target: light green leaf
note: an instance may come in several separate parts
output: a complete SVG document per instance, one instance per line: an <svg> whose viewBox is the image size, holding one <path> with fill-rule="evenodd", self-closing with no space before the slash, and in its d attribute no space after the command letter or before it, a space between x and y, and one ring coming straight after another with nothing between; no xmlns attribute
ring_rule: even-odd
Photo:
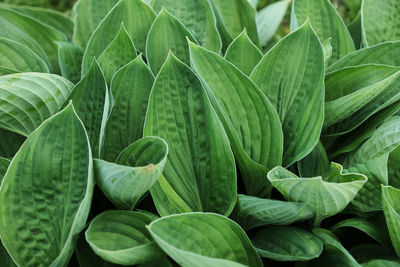
<svg viewBox="0 0 400 267"><path fill-rule="evenodd" d="M240 224L246 231L253 228L266 225L288 225L293 223L296 221L302 221L313 217L314 215L313 211L304 203L283 201L270 199L266 199L243 195L239 194L238 197L237 203L234 210L233 215L234 220Z"/></svg>
<svg viewBox="0 0 400 267"><path fill-rule="evenodd" d="M209 211L229 215L234 207L236 200L236 170L233 155L229 145L229 141L217 116L212 108L206 93L196 75L184 64L170 52L168 57L156 79L150 97L144 131L144 136L159 136L165 140L169 146L168 160L165 166L163 174L159 181L152 187L151 192L159 214L163 215L188 211L185 207L190 207L189 211ZM175 202L180 203L180 207L175 208L171 205ZM169 199L165 202L165 194Z"/></svg>
<svg viewBox="0 0 400 267"><path fill-rule="evenodd" d="M272 184L284 197L290 201L302 202L306 204L312 209L315 214L314 225L318 226L323 219L334 215L342 211L354 198L365 183L367 179L363 174L353 173L342 174L343 168L340 164L332 163L330 170L324 177L305 178L301 178L281 167L276 167L268 173L268 177Z"/></svg>
<svg viewBox="0 0 400 267"><path fill-rule="evenodd" d="M87 45L83 60L81 73L85 74L89 68L92 62L94 57L98 58L103 52L115 37L115 33L119 31L122 23L123 23L126 30L136 47L140 52L144 52L146 40L149 30L155 18L155 14L151 7L150 7L145 3L140 0L120 0L107 14L93 33Z"/></svg>
<svg viewBox="0 0 400 267"><path fill-rule="evenodd" d="M200 45L212 51L219 53L222 47L222 43L216 25L216 20L211 6L209 0L151 0L151 5L157 13L164 7L173 15L180 20L193 35Z"/></svg>
<svg viewBox="0 0 400 267"><path fill-rule="evenodd" d="M145 226L150 224L152 220L144 214L130 211L108 211L99 215L90 223L89 227L85 233L86 239L90 246L96 254L105 260L113 263L125 265L134 265L149 262L163 256L163 253L154 241Z"/></svg>
<svg viewBox="0 0 400 267"><path fill-rule="evenodd" d="M260 50L252 42L249 38L245 28L232 42L229 46L225 54L225 59L229 61L233 64L246 75L250 75L254 68L256 66L263 56Z"/></svg>
<svg viewBox="0 0 400 267"><path fill-rule="evenodd" d="M146 137L137 141L124 150L117 159L116 164L96 159L94 162L94 167L96 183L109 200L118 208L123 209L133 210L140 199L158 179L161 174L165 164L168 152L168 146L162 138L154 137Z"/></svg>
<svg viewBox="0 0 400 267"><path fill-rule="evenodd" d="M16 263L20 266L66 266L73 252L77 236L84 227L89 213L93 191L93 180L92 157L90 151L89 142L83 125L74 110L71 103L65 109L44 122L31 134L13 159L0 189L0 236L5 246Z"/></svg>
<svg viewBox="0 0 400 267"><path fill-rule="evenodd" d="M330 162L324 147L322 143L318 142L317 146L312 150L312 152L300 161L298 163L298 169L301 177L311 177L320 175L324 175L330 168Z"/></svg>
<svg viewBox="0 0 400 267"><path fill-rule="evenodd" d="M276 111L269 100L255 84L237 68L217 54L190 43L191 60L194 68L201 77L214 108L226 131L240 169L244 177L245 186L248 194L262 196L268 194L270 186L266 177L268 170L282 163L283 136L278 115Z"/></svg>
<svg viewBox="0 0 400 267"><path fill-rule="evenodd" d="M270 226L259 229L256 233L252 234L251 239L253 244L256 248L257 252L263 257L278 261L307 261L318 257L321 253L323 249L323 243L318 237L311 233L300 228L289 226Z"/></svg>
<svg viewBox="0 0 400 267"><path fill-rule="evenodd" d="M383 210L386 220L386 221L393 247L396 252L397 256L400 256L400 208L399 210L400 204L400 190L394 188L390 186L386 186L382 185L382 204Z"/></svg>
<svg viewBox="0 0 400 267"><path fill-rule="evenodd" d="M302 24L308 19L309 19L320 40L326 40L331 38L332 52L332 56L328 62L329 65L349 53L355 50L355 47L351 36L341 17L339 15L329 0L293 0L292 8L291 29L294 30L297 26Z"/></svg>
<svg viewBox="0 0 400 267"><path fill-rule="evenodd" d="M211 213L186 213L182 214L169 216L153 221L148 227L151 234L159 246L172 258L183 267L193 266L191 267L217 266L226 267L262 266L262 262L245 233L236 223L223 216Z"/></svg>
<svg viewBox="0 0 400 267"><path fill-rule="evenodd" d="M35 72L50 73L49 69L45 61L42 59L34 52L24 45L13 40L2 37L0 37L0 66L8 68L22 72Z"/></svg>
<svg viewBox="0 0 400 267"><path fill-rule="evenodd" d="M0 157L0 186L1 184L1 183L6 172L10 163L10 160L6 159L7 158Z"/></svg>
<svg viewBox="0 0 400 267"><path fill-rule="evenodd" d="M251 4L254 9L258 8L257 7L258 3L259 0L248 0L250 4Z"/></svg>
<svg viewBox="0 0 400 267"><path fill-rule="evenodd" d="M102 158L108 161L114 161L122 150L143 136L143 128L150 92L154 82L154 77L151 71L143 61L142 56L138 56L137 58L126 65L117 72L114 76L111 83L111 87L114 103L108 120L106 124Z"/></svg>
<svg viewBox="0 0 400 267"><path fill-rule="evenodd" d="M0 157L11 158L13 157L20 147L25 140L26 138L23 136L0 128L0 137L1 135L0 142Z"/></svg>
<svg viewBox="0 0 400 267"><path fill-rule="evenodd" d="M399 19L400 7L400 2L396 0L363 0L361 8L362 33L363 43L366 46L372 45L388 41L395 41L400 39L400 29L397 24Z"/></svg>
<svg viewBox="0 0 400 267"><path fill-rule="evenodd" d="M58 42L58 56L60 68L62 76L74 83L77 83L81 78L81 73L80 69L82 64L83 52L81 48L77 46L72 43L64 42Z"/></svg>
<svg viewBox="0 0 400 267"><path fill-rule="evenodd" d="M7 130L26 136L27 136L41 124L45 120L56 113L63 105L69 96L73 88L73 84L67 80L57 75L41 73L19 73L2 76L0 78L0 127Z"/></svg>

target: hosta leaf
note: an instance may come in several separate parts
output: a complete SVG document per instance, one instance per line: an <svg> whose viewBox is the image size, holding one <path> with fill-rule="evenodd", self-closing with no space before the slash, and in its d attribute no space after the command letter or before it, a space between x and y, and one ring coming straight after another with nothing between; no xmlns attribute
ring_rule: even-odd
<svg viewBox="0 0 400 267"><path fill-rule="evenodd" d="M318 237L311 233L300 228L289 226L270 226L259 229L256 233L252 234L251 239L253 244L256 248L257 252L263 257L279 261L307 261L316 258L321 254L323 247L323 243Z"/></svg>
<svg viewBox="0 0 400 267"><path fill-rule="evenodd" d="M295 29L299 25L303 24L308 19L309 19L320 40L324 41L331 38L332 51L332 55L327 65L329 65L349 53L355 50L355 47L351 36L343 21L329 0L293 0L292 6L291 29Z"/></svg>
<svg viewBox="0 0 400 267"><path fill-rule="evenodd" d="M318 142L323 123L324 105L324 86L323 82L324 72L324 56L320 41L311 27L310 23L306 22L305 24L282 40L267 53L251 74L251 78L260 88L271 101L278 113L281 120L284 137L284 144L283 165L288 166L304 157L311 152Z"/></svg>
<svg viewBox="0 0 400 267"><path fill-rule="evenodd" d="M209 0L151 0L151 5L157 13L164 7L172 14L182 22L193 35L199 43L202 46L212 51L219 53L221 49L222 43L216 25L216 20L211 6Z"/></svg>
<svg viewBox="0 0 400 267"><path fill-rule="evenodd" d="M400 262L400 261L390 260L379 259L375 259L361 264L362 267L394 267L399 266Z"/></svg>
<svg viewBox="0 0 400 267"><path fill-rule="evenodd" d="M94 160L94 166L96 183L110 201L114 203L118 208L131 210L135 207L139 200L150 188L157 180L161 174L164 166L166 162L166 158L168 153L168 147L164 140L157 137L145 137L135 142L122 152L116 162L117 164L104 161L99 159Z"/></svg>
<svg viewBox="0 0 400 267"><path fill-rule="evenodd" d="M104 134L105 120L109 113L109 93L103 72L97 62L95 60L86 74L82 79L75 87L73 93L72 100L76 109L77 113L81 119L87 131L92 151L94 156L98 157L102 146Z"/></svg>
<svg viewBox="0 0 400 267"><path fill-rule="evenodd" d="M233 64L246 75L250 75L254 68L256 66L263 56L260 50L252 42L249 38L245 28L232 42L229 46L225 54L225 59L229 61Z"/></svg>
<svg viewBox="0 0 400 267"><path fill-rule="evenodd" d="M206 93L197 77L189 68L170 53L155 81L150 97L149 107L147 113L144 132L144 136L159 136L165 140L169 146L168 160L165 166L163 174L159 182L152 187L151 192L158 211L162 215L187 211L181 207L187 206L193 211L210 211L227 215L231 212L236 201L236 170L233 155L229 145L229 141L218 118L211 106ZM173 206L176 201L180 202L181 208Z"/></svg>
<svg viewBox="0 0 400 267"><path fill-rule="evenodd" d="M267 46L269 41L271 40L275 33L278 29L285 15L287 9L290 2L289 0L282 0L268 5L259 11L256 16L256 22L258 31L258 35L260 39L261 46Z"/></svg>
<svg viewBox="0 0 400 267"><path fill-rule="evenodd" d="M0 78L0 127L22 135L27 136L40 125L43 121L56 113L66 101L72 90L73 84L67 80L57 75L41 73L19 73L2 76Z"/></svg>
<svg viewBox="0 0 400 267"><path fill-rule="evenodd" d="M311 177L325 174L329 170L330 166L330 162L324 147L322 143L320 142L319 142L316 147L312 150L312 152L300 161L298 163L298 169L301 177Z"/></svg>
<svg viewBox="0 0 400 267"><path fill-rule="evenodd" d="M95 254L94 252L86 241L84 233L81 233L78 239L75 251L76 256L79 267L121 267L121 265L114 264L110 262L104 260Z"/></svg>
<svg viewBox="0 0 400 267"><path fill-rule="evenodd" d="M348 24L347 25L348 30L351 35L356 49L360 49L362 46L362 38L361 19L361 13L359 12L357 16Z"/></svg>
<svg viewBox="0 0 400 267"><path fill-rule="evenodd" d="M81 48L77 46L72 43L64 42L58 42L58 56L60 68L62 76L74 83L77 83L81 77L81 73L80 69L82 64L83 52Z"/></svg>
<svg viewBox="0 0 400 267"><path fill-rule="evenodd" d="M244 231L234 222L223 216L211 213L186 213L182 214L169 216L153 221L148 227L151 234L157 243L166 253L183 267L192 266L200 267L207 266L235 267L244 266L262 266L261 260L249 240Z"/></svg>
<svg viewBox="0 0 400 267"><path fill-rule="evenodd" d="M47 120L31 134L13 159L0 189L0 236L5 246L16 263L20 266L66 266L73 252L76 239L80 231L84 228L89 211L92 197L93 189L92 157L90 151L89 142L82 123L75 112L71 103L64 110Z"/></svg>
<svg viewBox="0 0 400 267"><path fill-rule="evenodd" d="M358 245L349 250L349 251L354 258L355 259L360 263L364 263L374 259L379 259L394 260L398 259L393 250L390 250L376 243L364 243L359 245Z"/></svg>
<svg viewBox="0 0 400 267"><path fill-rule="evenodd" d="M382 202L383 210L386 220L387 225L392 243L397 255L400 256L400 208L399 210L400 204L400 190L394 188L389 186L382 186Z"/></svg>
<svg viewBox="0 0 400 267"><path fill-rule="evenodd" d="M248 230L257 227L271 224L276 225L288 225L293 223L296 221L302 221L313 217L314 215L313 211L304 203L283 201L270 199L266 199L243 195L239 194L236 206L233 215L234 220L240 224L245 230Z"/></svg>
<svg viewBox="0 0 400 267"><path fill-rule="evenodd" d="M319 225L323 219L327 218L340 212L354 199L358 192L368 179L364 175L356 173L342 174L343 167L336 163L332 163L330 170L324 177L305 178L301 178L281 167L276 167L268 173L268 177L272 184L278 191L282 193L284 197L290 201L302 202L306 204L312 209L315 214L314 224Z"/></svg>
<svg viewBox="0 0 400 267"><path fill-rule="evenodd" d="M0 128L0 137L1 135L0 142L0 157L10 158L13 157L18 150L19 148L25 140L25 137L21 135Z"/></svg>
<svg viewBox="0 0 400 267"><path fill-rule="evenodd" d="M155 18L154 11L145 3L140 0L120 0L107 14L93 33L87 45L83 60L81 73L84 75L89 68L94 57L99 57L111 42L120 28L122 22L127 32L132 39L135 46L140 52L144 52L146 39L150 28Z"/></svg>
<svg viewBox="0 0 400 267"><path fill-rule="evenodd" d="M92 0L78 0L74 7L75 19L73 35L73 41L79 46L84 49L86 46L92 34L95 30L98 25L101 21L106 15L109 11L119 0L104 0L100 1ZM116 27L115 31L119 30Z"/></svg>
<svg viewBox="0 0 400 267"><path fill-rule="evenodd" d="M112 80L111 87L114 103L112 110L106 125L103 149L103 158L108 161L115 161L120 152L135 141L139 139L143 136L143 128L150 92L153 85L154 77L151 71L143 61L142 57L138 56L137 58L126 65L115 74Z"/></svg>
<svg viewBox="0 0 400 267"><path fill-rule="evenodd" d="M2 261L2 267L14 267L16 266L14 262L10 256L9 255L7 251L4 247L2 243L0 241L0 257Z"/></svg>
<svg viewBox="0 0 400 267"><path fill-rule="evenodd" d="M258 8L257 7L258 3L259 0L248 0L250 4L251 4L254 9Z"/></svg>
<svg viewBox="0 0 400 267"><path fill-rule="evenodd" d="M361 9L362 23L362 32L363 42L365 46L372 45L387 41L394 41L400 39L400 30L397 23L398 23L400 10L400 5L399 1L395 0L363 0Z"/></svg>
<svg viewBox="0 0 400 267"><path fill-rule="evenodd" d="M168 55L169 51L171 51L181 60L188 65L190 64L189 49L186 37L192 41L196 41L194 38L181 22L172 15L165 9L162 9L155 20L149 32L146 45L146 56L148 60L148 63L154 74L158 73Z"/></svg>
<svg viewBox="0 0 400 267"><path fill-rule="evenodd" d="M390 185L396 188L400 188L400 146L397 147L397 148L392 151L389 155L388 162L388 169L389 185Z"/></svg>
<svg viewBox="0 0 400 267"><path fill-rule="evenodd" d="M7 158L0 157L0 186L1 184L1 183L5 174L10 163L10 160L6 159Z"/></svg>
<svg viewBox="0 0 400 267"><path fill-rule="evenodd" d="M267 171L277 165L281 165L283 141L282 131L278 115L271 103L258 87L246 76L239 70L230 63L218 55L194 44L190 43L191 60L194 68L199 74L206 85L206 89L213 105L228 135L231 145L244 178L246 188L248 195L263 195L267 194L270 188L266 177Z"/></svg>
<svg viewBox="0 0 400 267"><path fill-rule="evenodd" d="M42 59L34 52L24 45L15 41L6 38L0 37L0 66L13 69L22 72L37 72L50 73L49 69L45 61Z"/></svg>
<svg viewBox="0 0 400 267"><path fill-rule="evenodd" d="M259 46L259 41L256 22L255 19L256 11L250 4L247 0L210 0L217 20L217 25L222 41L224 51L231 42L237 36L246 28L248 34L253 43Z"/></svg>
<svg viewBox="0 0 400 267"><path fill-rule="evenodd" d="M16 73L20 73L19 71L9 68L0 66L0 76L5 75L13 74Z"/></svg>
<svg viewBox="0 0 400 267"><path fill-rule="evenodd" d="M125 265L131 265L144 263L152 261L164 255L152 238L146 227L152 220L144 214L130 211L107 211L97 216L91 223L85 234L87 240L90 246L96 254L105 260L113 263Z"/></svg>

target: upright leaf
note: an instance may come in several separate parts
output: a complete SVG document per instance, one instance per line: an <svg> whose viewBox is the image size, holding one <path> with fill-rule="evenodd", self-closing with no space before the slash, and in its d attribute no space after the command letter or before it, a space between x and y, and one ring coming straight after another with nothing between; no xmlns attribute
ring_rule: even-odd
<svg viewBox="0 0 400 267"><path fill-rule="evenodd" d="M58 54L59 64L62 76L74 83L77 83L81 78L81 73L80 69L82 64L83 52L81 48L77 46L72 43L64 42L58 42Z"/></svg>
<svg viewBox="0 0 400 267"><path fill-rule="evenodd" d="M389 186L382 186L382 203L383 211L385 216L388 229L392 244L396 252L397 256L400 256L400 208L399 210L400 204L400 190L394 188Z"/></svg>

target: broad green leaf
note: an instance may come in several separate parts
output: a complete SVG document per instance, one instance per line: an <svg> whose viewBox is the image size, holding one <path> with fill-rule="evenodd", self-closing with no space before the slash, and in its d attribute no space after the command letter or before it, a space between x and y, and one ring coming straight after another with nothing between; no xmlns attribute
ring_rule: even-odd
<svg viewBox="0 0 400 267"><path fill-rule="evenodd" d="M0 236L5 246L16 263L20 266L66 266L73 252L77 236L85 226L91 203L94 183L93 179L92 158L88 138L83 125L74 110L71 103L65 109L44 122L31 134L13 159L0 189Z"/></svg>
<svg viewBox="0 0 400 267"><path fill-rule="evenodd" d="M79 267L121 267L122 265L113 264L113 263L104 260L95 254L94 252L86 241L84 233L81 233L78 239L75 251L76 256Z"/></svg>
<svg viewBox="0 0 400 267"><path fill-rule="evenodd" d="M400 9L400 2L396 0L363 0L361 10L362 32L363 42L365 46L377 44L387 41L395 41L400 39L400 27L399 29L398 24Z"/></svg>
<svg viewBox="0 0 400 267"><path fill-rule="evenodd" d="M5 174L10 163L10 160L6 159L7 158L0 157L0 186L1 184L1 183Z"/></svg>
<svg viewBox="0 0 400 267"><path fill-rule="evenodd" d="M0 128L14 132L24 136L27 136L41 124L45 120L56 113L63 105L69 96L73 88L73 84L67 80L57 75L41 73L19 73L2 76L0 78Z"/></svg>
<svg viewBox="0 0 400 267"><path fill-rule="evenodd" d="M66 78L72 82L75 83L79 82L81 78L81 73L80 69L82 64L83 52L81 48L77 46L72 43L64 42L58 42L58 54L59 64L62 76Z"/></svg>
<svg viewBox="0 0 400 267"><path fill-rule="evenodd" d="M131 61L137 57L136 49L131 38L125 28L123 22L120 28L115 37L100 55L98 61L100 66L104 73L107 83L110 84L113 76L120 68L127 64Z"/></svg>
<svg viewBox="0 0 400 267"><path fill-rule="evenodd" d="M2 243L0 241L0 256L2 267L16 267L15 263L9 255L7 251L4 247Z"/></svg>
<svg viewBox="0 0 400 267"><path fill-rule="evenodd" d="M159 136L165 140L169 146L168 160L159 181L151 188L151 193L159 214L164 215L188 211L186 207L193 211L209 211L229 215L234 207L236 200L236 170L233 155L229 145L229 141L220 122L217 117L199 80L191 70L171 53L161 69L156 79L151 93L144 130L144 136ZM180 203L180 207L173 206L175 202Z"/></svg>
<svg viewBox="0 0 400 267"><path fill-rule="evenodd" d="M143 128L150 92L154 82L154 77L151 71L143 61L142 56L138 56L137 58L126 65L117 72L114 76L111 83L111 87L114 105L113 105L105 130L104 143L103 147L102 158L108 161L115 161L120 152L134 142L143 136Z"/></svg>
<svg viewBox="0 0 400 267"><path fill-rule="evenodd" d="M318 142L317 146L311 151L312 152L300 161L298 163L298 169L301 177L311 177L325 174L329 170L330 166L330 162L324 147L322 143Z"/></svg>
<svg viewBox="0 0 400 267"><path fill-rule="evenodd" d="M86 46L92 34L95 30L98 25L110 10L119 0L103 0L99 1L95 0L80 0L75 4L74 9L75 17L74 22L73 41L79 46L84 49ZM115 31L119 30L116 27Z"/></svg>
<svg viewBox="0 0 400 267"><path fill-rule="evenodd" d="M209 213L186 213L182 214L169 216L153 221L148 227L151 234L159 246L172 258L183 267L193 266L191 267L217 266L226 267L263 266L259 257L244 231L236 223L225 217L217 214Z"/></svg>
<svg viewBox="0 0 400 267"><path fill-rule="evenodd" d="M397 147L397 148L392 151L389 155L388 162L388 169L389 185L399 189L400 187L400 146Z"/></svg>
<svg viewBox="0 0 400 267"><path fill-rule="evenodd" d="M259 11L256 15L256 22L258 31L258 35L260 40L261 46L263 47L267 46L269 42L273 37L275 33L278 29L280 25L284 18L287 9L290 2L290 0L282 0L268 5Z"/></svg>
<svg viewBox="0 0 400 267"><path fill-rule="evenodd" d="M315 212L314 225L318 226L322 220L338 213L342 211L354 198L365 183L367 179L363 174L353 173L342 174L343 168L340 164L332 163L329 172L322 177L306 178L301 178L281 167L276 167L268 173L268 177L272 184L284 197L290 201L300 202L304 203Z"/></svg>
<svg viewBox="0 0 400 267"><path fill-rule="evenodd" d="M34 52L24 45L13 40L2 37L0 37L0 66L13 69L22 72L35 72L50 73L49 69L45 61L42 59Z"/></svg>
<svg viewBox="0 0 400 267"><path fill-rule="evenodd" d="M302 221L313 217L314 215L313 211L304 203L283 201L270 199L266 199L243 195L239 194L238 197L237 203L234 210L233 215L234 220L240 224L246 231L253 228L266 225L288 225L298 221Z"/></svg>
<svg viewBox="0 0 400 267"><path fill-rule="evenodd" d="M150 224L152 220L144 214L130 211L108 211L99 215L90 223L89 227L85 233L86 239L90 246L96 254L105 260L113 263L125 265L134 265L149 262L163 256L163 253L156 244L147 230L146 225Z"/></svg>
<svg viewBox="0 0 400 267"><path fill-rule="evenodd" d="M152 0L151 5L157 13L164 7L173 15L180 20L193 35L200 45L212 51L219 53L222 47L222 43L216 25L216 20L211 6L209 0Z"/></svg>
<svg viewBox="0 0 400 267"><path fill-rule="evenodd" d="M214 108L226 131L240 169L244 177L247 194L262 196L268 194L270 186L266 177L268 170L282 163L283 136L278 115L276 111L269 100L255 84L237 68L217 54L190 43L191 60L194 68L201 77Z"/></svg>
<svg viewBox="0 0 400 267"><path fill-rule="evenodd" d="M20 147L25 140L26 138L23 136L0 128L0 137L1 135L0 142L0 157L11 158L13 157Z"/></svg>
<svg viewBox="0 0 400 267"><path fill-rule="evenodd" d="M260 45L255 17L256 13L255 9L251 6L248 0L209 0L212 6L217 20L217 25L219 33L221 37L224 51L237 35L238 36L245 28L247 31L248 35L254 44L255 42L256 46Z"/></svg>
<svg viewBox="0 0 400 267"><path fill-rule="evenodd" d="M252 42L249 38L245 28L232 42L227 49L225 55L225 59L229 61L245 74L250 75L254 68L256 66L263 56L262 52Z"/></svg>
<svg viewBox="0 0 400 267"><path fill-rule="evenodd" d="M392 243L397 255L400 257L400 208L399 210L400 204L400 190L394 188L390 186L386 186L382 185L382 204L383 210L386 220L387 225Z"/></svg>
<svg viewBox="0 0 400 267"><path fill-rule="evenodd" d="M190 64L189 49L186 37L192 41L196 42L194 38L181 22L172 15L165 9L163 8L158 15L150 29L146 45L146 56L149 64L154 74L158 73L168 55L169 51L171 51L181 60L188 65Z"/></svg>
<svg viewBox="0 0 400 267"><path fill-rule="evenodd" d="M94 61L86 74L82 79L75 87L73 93L72 100L76 109L77 113L85 126L86 130L88 134L92 152L95 157L99 157L99 156L103 142L105 122L109 112L109 93L104 74L97 61Z"/></svg>
<svg viewBox="0 0 400 267"><path fill-rule="evenodd" d="M83 60L81 73L85 74L89 68L92 62L94 57L98 58L111 42L114 38L116 33L120 30L122 22L127 32L132 39L135 46L140 52L144 52L146 40L149 30L155 18L155 13L148 5L140 0L120 0L107 14L93 33L87 45Z"/></svg>
<svg viewBox="0 0 400 267"><path fill-rule="evenodd" d="M300 228L289 226L269 226L260 229L251 236L251 240L257 251L260 255L262 257L268 258L277 261L307 261L318 257L321 253L323 249L323 243L318 237L311 233Z"/></svg>
<svg viewBox="0 0 400 267"><path fill-rule="evenodd" d="M311 152L318 142L322 127L324 114L324 56L321 44L308 21L305 24L283 39L267 53L251 74L251 78L271 101L278 113L281 121L284 137L284 142L283 165L288 166L301 159Z"/></svg>
<svg viewBox="0 0 400 267"><path fill-rule="evenodd" d="M332 56L328 62L329 65L349 53L355 50L355 47L351 36L343 21L329 0L293 0L292 5L291 30L293 30L304 23L308 19L309 19L320 40L324 41L331 38L331 44L333 49Z"/></svg>
<svg viewBox="0 0 400 267"><path fill-rule="evenodd" d="M362 267L395 267L399 266L400 262L400 261L379 259L375 259L361 264Z"/></svg>
<svg viewBox="0 0 400 267"><path fill-rule="evenodd" d="M12 74L16 73L20 73L19 71L9 68L0 66L0 76Z"/></svg>
<svg viewBox="0 0 400 267"><path fill-rule="evenodd" d="M360 49L362 46L362 38L361 13L359 12L357 16L348 24L347 23L347 27L352 38L356 49Z"/></svg>
<svg viewBox="0 0 400 267"><path fill-rule="evenodd" d="M168 145L161 138L155 137L144 137L131 145L123 151L117 159L116 164L97 159L94 162L94 167L96 183L109 200L118 208L123 209L133 210L140 199L151 187L158 179L161 174L165 164L168 152Z"/></svg>

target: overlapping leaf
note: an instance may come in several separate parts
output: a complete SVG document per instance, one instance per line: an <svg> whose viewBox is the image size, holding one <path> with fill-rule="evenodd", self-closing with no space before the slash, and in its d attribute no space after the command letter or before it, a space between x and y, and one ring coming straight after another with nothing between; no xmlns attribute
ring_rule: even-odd
<svg viewBox="0 0 400 267"><path fill-rule="evenodd" d="M400 206L400 190L394 188L389 186L382 186L382 202L383 210L386 220L387 225L392 243L397 255L400 256L400 227L399 229L400 221L400 212L399 208Z"/></svg>
<svg viewBox="0 0 400 267"><path fill-rule="evenodd" d="M66 78L71 82L76 83L80 81L81 77L81 73L80 69L82 64L83 52L81 48L77 46L72 43L64 42L58 42L58 56L59 64L62 76Z"/></svg>

